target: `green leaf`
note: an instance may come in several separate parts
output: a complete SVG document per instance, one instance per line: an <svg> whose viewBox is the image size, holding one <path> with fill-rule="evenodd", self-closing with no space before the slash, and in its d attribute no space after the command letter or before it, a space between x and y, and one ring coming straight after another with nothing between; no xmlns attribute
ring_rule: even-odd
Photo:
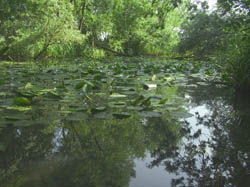
<svg viewBox="0 0 250 187"><path fill-rule="evenodd" d="M157 112L152 112L154 111L150 112L152 111L143 111L138 114L142 117L149 118L157 118L161 117L161 113Z"/></svg>
<svg viewBox="0 0 250 187"><path fill-rule="evenodd" d="M91 87L94 87L94 84L89 81L85 80L82 81L77 84L76 84L75 88L78 89L80 89L86 84Z"/></svg>
<svg viewBox="0 0 250 187"><path fill-rule="evenodd" d="M126 112L121 112L123 113L113 113L112 115L117 119L123 119L128 118L132 115L131 114Z"/></svg>
<svg viewBox="0 0 250 187"><path fill-rule="evenodd" d="M4 117L5 120L12 121L17 121L21 120L17 117L13 116L8 116Z"/></svg>
<svg viewBox="0 0 250 187"><path fill-rule="evenodd" d="M193 114L186 112L172 112L171 115L179 118L189 118L193 116Z"/></svg>
<svg viewBox="0 0 250 187"><path fill-rule="evenodd" d="M0 80L0 85L4 84L5 80L1 79Z"/></svg>
<svg viewBox="0 0 250 187"><path fill-rule="evenodd" d="M168 100L168 98L165 98L163 99L158 103L164 105Z"/></svg>
<svg viewBox="0 0 250 187"><path fill-rule="evenodd" d="M24 97L17 97L19 98L14 98L14 100L13 100L16 105L21 106L27 106L31 105L31 104L30 100Z"/></svg>
<svg viewBox="0 0 250 187"><path fill-rule="evenodd" d="M111 98L124 98L128 96L120 94L116 93L112 93L114 94L110 95Z"/></svg>
<svg viewBox="0 0 250 187"><path fill-rule="evenodd" d="M29 81L25 86L24 88L27 89L32 89L34 87Z"/></svg>
<svg viewBox="0 0 250 187"><path fill-rule="evenodd" d="M106 109L106 107L95 107L97 108L92 108L91 111L92 114L105 111Z"/></svg>
<svg viewBox="0 0 250 187"><path fill-rule="evenodd" d="M31 107L27 107L26 105L26 107L22 106L10 106L5 108L9 110L14 110L22 112L31 110L32 108Z"/></svg>
<svg viewBox="0 0 250 187"><path fill-rule="evenodd" d="M53 91L49 91L46 95L48 98L55 99L62 99L62 97L60 95Z"/></svg>
<svg viewBox="0 0 250 187"><path fill-rule="evenodd" d="M0 144L0 151L5 151L7 147L5 144L1 143Z"/></svg>

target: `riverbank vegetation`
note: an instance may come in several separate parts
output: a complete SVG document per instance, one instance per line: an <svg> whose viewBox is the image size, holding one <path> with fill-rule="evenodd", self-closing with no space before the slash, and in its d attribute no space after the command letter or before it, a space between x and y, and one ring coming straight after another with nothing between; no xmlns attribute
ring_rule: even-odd
<svg viewBox="0 0 250 187"><path fill-rule="evenodd" d="M250 90L250 62L249 58L250 40L250 23L249 12L250 4L248 1L234 0L218 0L216 9L209 8L207 1L198 1L198 3L193 3L188 0L176 1L170 0L166 1L160 0L66 0L43 0L39 1L31 0L12 0L12 1L2 0L0 6L0 59L15 61L21 61L33 59L37 60L50 57L56 58L61 57L77 57L90 56L94 57L121 56L142 56L191 57L199 60L204 59L216 62L217 71L220 73L222 80L229 84L237 90Z"/></svg>

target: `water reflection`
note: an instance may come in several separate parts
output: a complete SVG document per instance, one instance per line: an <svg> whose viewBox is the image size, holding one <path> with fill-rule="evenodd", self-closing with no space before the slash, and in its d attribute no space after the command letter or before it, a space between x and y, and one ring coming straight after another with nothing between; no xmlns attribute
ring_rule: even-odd
<svg viewBox="0 0 250 187"><path fill-rule="evenodd" d="M167 114L162 119L154 118L142 119L139 115L135 114L129 118L120 120L121 119L102 120L87 118L83 121L77 121L64 119L49 125L42 125L23 128L19 128L12 126L1 130L1 142L3 142L0 154L1 166L1 186L25 187L34 186L61 186L84 186L93 187L97 186L110 187L129 186L130 178L135 176L134 163L134 158L143 158L146 150L149 149L153 150L161 146L172 146L169 144L177 144L181 137L179 132L180 126L175 119L170 120Z"/></svg>
<svg viewBox="0 0 250 187"><path fill-rule="evenodd" d="M223 94L214 95L214 89L204 89L200 88L199 92L194 90L190 92L192 103L203 104L210 112L202 116L198 111L196 114L196 123L192 124L187 119L185 127L186 135L183 139L184 143L179 149L172 149L171 151L163 149L158 150L153 154L155 158L151 163L149 167L152 168L159 165L164 165L167 171L176 174L175 179L172 179L172 186L223 186L229 186L242 187L250 185L250 128L249 97L236 97L228 94L227 90L223 90Z"/></svg>
<svg viewBox="0 0 250 187"><path fill-rule="evenodd" d="M74 113L73 117L66 114L60 117L47 114L39 115L39 108L32 113L33 117L42 121L46 116L57 119L48 124L38 123L25 128L25 124L19 126L10 124L4 128L0 128L0 186L7 187L41 187L45 186L62 187L74 186L101 187L132 187L157 185L158 186L210 186L214 187L228 186L244 187L250 185L250 131L249 98L241 96L236 99L231 96L231 92L224 89L216 88L211 85L205 85L192 89L184 89L181 95L187 95L192 107L188 108L195 116L186 120L173 115L171 111L164 112L161 117L155 116L148 117L140 116L135 112L127 119L97 119L90 115L83 112ZM137 176L135 180L130 179Z"/></svg>

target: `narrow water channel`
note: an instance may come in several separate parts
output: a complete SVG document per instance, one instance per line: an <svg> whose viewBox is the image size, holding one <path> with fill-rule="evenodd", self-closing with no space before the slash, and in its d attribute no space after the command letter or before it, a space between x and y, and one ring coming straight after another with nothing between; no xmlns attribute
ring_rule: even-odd
<svg viewBox="0 0 250 187"><path fill-rule="evenodd" d="M212 186L224 186L247 187L250 183L250 101L248 95L235 97L230 90L220 85L216 85L206 82L197 76L170 74L168 69L158 68L157 74L152 76L147 65L143 67L129 64L130 68L124 65L123 73L118 69L108 64L101 68L94 69L90 66L55 67L44 70L28 70L14 66L11 71L5 70L0 88L0 187L77 187L81 186L92 187L133 187Z"/></svg>

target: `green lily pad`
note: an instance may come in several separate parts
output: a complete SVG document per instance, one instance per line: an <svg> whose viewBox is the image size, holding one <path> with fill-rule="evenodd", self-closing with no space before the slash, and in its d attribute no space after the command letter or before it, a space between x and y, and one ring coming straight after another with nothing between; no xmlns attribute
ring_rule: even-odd
<svg viewBox="0 0 250 187"><path fill-rule="evenodd" d="M5 151L7 147L5 144L1 143L0 146L0 151Z"/></svg>
<svg viewBox="0 0 250 187"><path fill-rule="evenodd" d="M21 106L9 106L5 108L9 110L14 110L22 112L31 110L32 109L29 105L28 107L26 106L27 107Z"/></svg>
<svg viewBox="0 0 250 187"><path fill-rule="evenodd" d="M88 118L86 113L80 112L77 112L69 114L66 118L66 120L71 121L83 121L87 119Z"/></svg>
<svg viewBox="0 0 250 187"><path fill-rule="evenodd" d="M77 89L80 89L86 84L91 87L94 87L94 84L89 81L86 80L82 80L82 81L75 85L76 90Z"/></svg>
<svg viewBox="0 0 250 187"><path fill-rule="evenodd" d="M0 85L4 84L5 80L1 79L0 80Z"/></svg>
<svg viewBox="0 0 250 187"><path fill-rule="evenodd" d="M124 98L128 96L120 94L116 93L112 93L114 94L110 95L111 98Z"/></svg>
<svg viewBox="0 0 250 187"><path fill-rule="evenodd" d="M97 108L92 108L91 111L92 114L105 111L106 109L106 107L95 107Z"/></svg>
<svg viewBox="0 0 250 187"><path fill-rule="evenodd" d="M143 111L138 114L142 117L149 118L157 118L161 117L161 113L152 111Z"/></svg>
<svg viewBox="0 0 250 187"><path fill-rule="evenodd" d="M163 98L159 103L159 104L164 105L168 100L168 98Z"/></svg>
<svg viewBox="0 0 250 187"><path fill-rule="evenodd" d="M143 107L137 106L129 106L128 105L127 110L133 110L131 111L135 110L133 111L139 111L143 110Z"/></svg>
<svg viewBox="0 0 250 187"><path fill-rule="evenodd" d="M19 117L11 116L7 116L3 118L6 120L11 121L19 121L21 119Z"/></svg>
<svg viewBox="0 0 250 187"><path fill-rule="evenodd" d="M114 113L112 114L114 118L115 117L117 119L123 119L128 118L132 115L131 114L126 112L121 112L123 113Z"/></svg>
<svg viewBox="0 0 250 187"><path fill-rule="evenodd" d="M27 106L31 105L31 104L30 100L24 97L17 97L19 98L14 98L14 100L13 100L16 105L21 106Z"/></svg>
<svg viewBox="0 0 250 187"><path fill-rule="evenodd" d="M17 90L16 93L24 97L32 97L40 95L34 91L26 90Z"/></svg>
<svg viewBox="0 0 250 187"><path fill-rule="evenodd" d="M171 115L179 118L189 118L193 116L193 114L186 112L172 112Z"/></svg>
<svg viewBox="0 0 250 187"><path fill-rule="evenodd" d="M32 89L34 87L29 81L25 86L24 88L27 89Z"/></svg>
<svg viewBox="0 0 250 187"><path fill-rule="evenodd" d="M60 95L53 91L49 91L48 93L47 91L46 97L53 99L62 99L62 97Z"/></svg>

